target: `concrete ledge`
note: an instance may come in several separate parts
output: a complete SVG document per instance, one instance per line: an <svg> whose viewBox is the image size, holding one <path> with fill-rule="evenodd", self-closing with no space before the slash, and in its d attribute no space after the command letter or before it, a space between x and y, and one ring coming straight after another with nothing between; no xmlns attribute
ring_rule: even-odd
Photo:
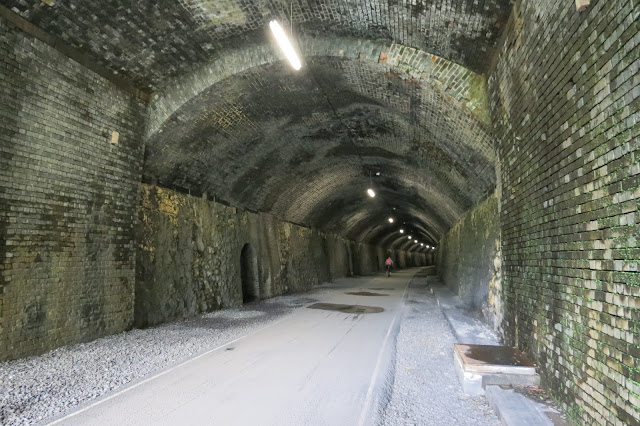
<svg viewBox="0 0 640 426"><path fill-rule="evenodd" d="M539 383L539 377L533 364L527 356L518 350L510 347L489 345L476 345L454 344L454 351L455 368L464 392L473 395L483 395L485 386L493 383L511 385L522 384L531 385Z"/></svg>
<svg viewBox="0 0 640 426"><path fill-rule="evenodd" d="M560 412L552 407L533 401L517 391L513 388L494 385L486 386L485 393L489 403L496 413L498 417L504 425L513 426L569 426L568 422Z"/></svg>
<svg viewBox="0 0 640 426"><path fill-rule="evenodd" d="M457 341L460 343L486 345L500 345L500 340L496 333L484 322L461 301L459 297L445 286L438 284L430 284L430 290L436 298L438 303L442 309L443 313L449 324Z"/></svg>
<svg viewBox="0 0 640 426"><path fill-rule="evenodd" d="M483 389L491 385L501 385L524 386L531 386L540 387L540 376L537 374L533 375L511 374L490 374L482 376L482 385Z"/></svg>

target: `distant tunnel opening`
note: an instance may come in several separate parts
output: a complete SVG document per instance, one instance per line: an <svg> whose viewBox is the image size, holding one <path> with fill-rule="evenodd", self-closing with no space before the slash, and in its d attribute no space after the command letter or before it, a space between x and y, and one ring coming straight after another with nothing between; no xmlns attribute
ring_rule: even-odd
<svg viewBox="0 0 640 426"><path fill-rule="evenodd" d="M253 248L250 244L246 243L243 247L241 253L241 269L242 295L243 303L251 302L259 299L260 297L259 291L260 287L259 282L258 266L257 257Z"/></svg>

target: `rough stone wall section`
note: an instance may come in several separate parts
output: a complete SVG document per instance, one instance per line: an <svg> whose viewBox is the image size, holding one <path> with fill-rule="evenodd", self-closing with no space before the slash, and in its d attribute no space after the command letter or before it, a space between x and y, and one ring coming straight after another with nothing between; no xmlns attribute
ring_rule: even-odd
<svg viewBox="0 0 640 426"><path fill-rule="evenodd" d="M259 290L258 298L266 298L288 293L305 291L321 283L352 274L353 264L361 265L360 274L371 274L373 265L352 258L355 254L349 247L355 244L343 238L285 222L270 215L253 213L220 204L204 197L195 197L155 186L141 185L142 201L139 213L135 306L135 325L143 327L214 310L238 306L243 304L241 262L242 249L247 243L251 246L257 259ZM364 245L364 251L373 251L372 247Z"/></svg>
<svg viewBox="0 0 640 426"><path fill-rule="evenodd" d="M133 232L140 179L146 107L107 81L43 43L27 35L0 18L0 360L40 353L52 348L121 331L131 326L133 319L134 262ZM113 132L117 132L117 144L111 144Z"/></svg>
<svg viewBox="0 0 640 426"><path fill-rule="evenodd" d="M465 303L474 308L482 311L485 317L499 333L502 333L503 303L501 276L501 251L499 221L496 193L476 206L470 211L440 240L437 255L437 269L444 283L453 289Z"/></svg>
<svg viewBox="0 0 640 426"><path fill-rule="evenodd" d="M637 2L625 0L593 0L586 12L578 13L572 1L516 2L513 22L488 85L501 166L501 220L505 306L505 333L508 341L529 353L541 367L543 380L577 424L631 425L640 423L640 246L640 163L640 33L639 29L640 9Z"/></svg>

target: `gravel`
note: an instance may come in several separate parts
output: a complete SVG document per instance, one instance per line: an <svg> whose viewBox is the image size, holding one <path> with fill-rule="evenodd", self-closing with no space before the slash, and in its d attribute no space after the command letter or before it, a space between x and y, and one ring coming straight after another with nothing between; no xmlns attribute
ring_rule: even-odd
<svg viewBox="0 0 640 426"><path fill-rule="evenodd" d="M158 372L259 329L289 314L296 308L317 302L322 293L331 290L332 286L323 286L310 293L280 297L246 305L242 308L214 312L190 319L143 330L138 329L86 343L60 348L40 356L0 363L0 425L27 425L45 423L128 384L132 384ZM500 425L499 421L488 405L485 397L469 397L463 394L453 368L453 349L454 337L433 296L428 293L425 277L415 277L410 286L401 322L397 329L396 350L391 357L392 367L388 376L381 411L381 425Z"/></svg>
<svg viewBox="0 0 640 426"><path fill-rule="evenodd" d="M263 302L248 304L242 308L219 311L184 320L146 329L137 329L82 344L63 347L39 356L0 363L0 425L30 425L47 422L79 405L83 405L124 385L134 383L160 370L168 368L265 326L290 313L294 308L316 302L312 296L324 290L319 289L309 294L278 297Z"/></svg>
<svg viewBox="0 0 640 426"><path fill-rule="evenodd" d="M387 401L380 418L380 423L384 425L488 425L497 426L501 424L484 396L472 397L464 394L454 369L453 354L453 346L456 341L446 320L434 296L428 292L427 278L417 275L411 282L403 309L402 319L396 338L395 365L388 379Z"/></svg>

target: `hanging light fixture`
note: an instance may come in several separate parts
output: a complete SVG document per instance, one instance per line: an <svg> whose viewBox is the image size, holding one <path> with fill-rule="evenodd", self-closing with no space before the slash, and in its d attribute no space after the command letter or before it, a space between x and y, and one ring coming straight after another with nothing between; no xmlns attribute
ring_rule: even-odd
<svg viewBox="0 0 640 426"><path fill-rule="evenodd" d="M369 196L369 197L373 198L377 195L376 194L373 188L372 181L371 171L369 171L370 183L368 190L367 188L367 193Z"/></svg>
<svg viewBox="0 0 640 426"><path fill-rule="evenodd" d="M279 46L290 63L292 67L296 70L301 70L301 63L299 58L289 39L280 25L276 20L272 20L269 24L271 30L274 35Z"/></svg>

